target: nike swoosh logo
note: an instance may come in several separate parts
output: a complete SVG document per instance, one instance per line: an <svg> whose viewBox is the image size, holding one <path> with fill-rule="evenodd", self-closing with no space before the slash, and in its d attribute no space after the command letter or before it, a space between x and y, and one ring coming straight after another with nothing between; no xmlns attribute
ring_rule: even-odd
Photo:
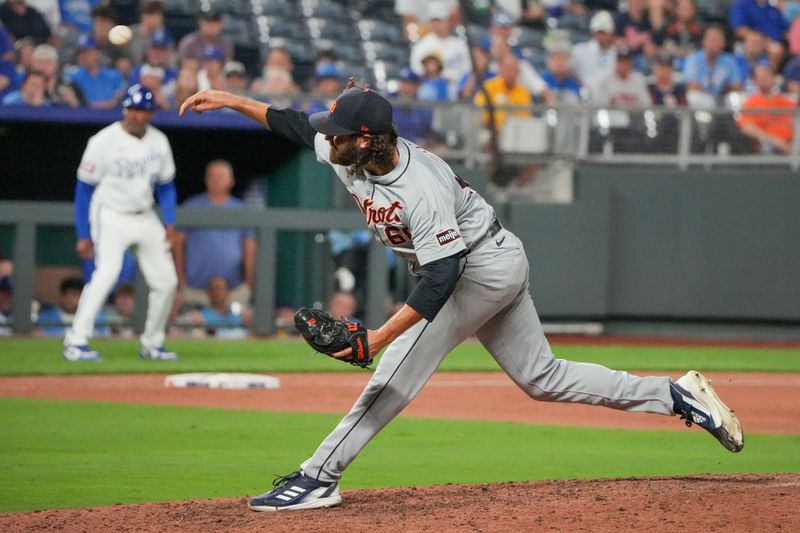
<svg viewBox="0 0 800 533"><path fill-rule="evenodd" d="M504 241L506 237L505 236L499 240L496 240L495 242L497 246L501 246Z"/></svg>

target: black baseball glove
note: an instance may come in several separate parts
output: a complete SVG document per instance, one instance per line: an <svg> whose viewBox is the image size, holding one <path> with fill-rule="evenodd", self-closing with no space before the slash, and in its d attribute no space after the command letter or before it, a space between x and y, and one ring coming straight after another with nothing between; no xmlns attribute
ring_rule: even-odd
<svg viewBox="0 0 800 533"><path fill-rule="evenodd" d="M369 354L366 328L356 323L337 320L323 310L312 308L299 308L295 314L294 320L296 328L311 347L318 352L331 356L336 353L347 348L352 348L352 355L344 359L338 359L363 368L371 364L372 360Z"/></svg>

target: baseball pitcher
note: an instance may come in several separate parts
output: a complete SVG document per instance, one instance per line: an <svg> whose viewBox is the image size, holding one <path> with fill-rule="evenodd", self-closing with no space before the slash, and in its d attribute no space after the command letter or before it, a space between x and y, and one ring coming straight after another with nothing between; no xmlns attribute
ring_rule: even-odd
<svg viewBox="0 0 800 533"><path fill-rule="evenodd" d="M275 479L273 490L249 500L249 507L260 512L336 506L341 502L338 480L363 447L417 395L448 352L474 333L514 382L533 399L548 401L575 402L670 416L677 415L704 428L732 452L743 448L743 431L737 419L714 392L705 376L693 371L673 383L669 377L639 377L593 364L577 363L555 358L545 337L529 291L529 265L520 239L502 226L492 207L439 157L397 135L392 120L392 106L385 98L368 88L353 86L353 79L329 110L309 115L218 91L203 91L187 99L179 112L230 108L252 118L275 133L314 150L319 161L331 166L352 196L376 238L408 261L421 278L402 308L378 329L365 331L365 341L330 354L356 364L364 359L355 346L369 351L369 359L387 347L371 379L349 413L296 472ZM320 324L321 317L305 311L295 317L300 330L315 336L321 330L327 338L337 338L336 329L347 328L346 323ZM354 337L342 333L341 338L352 341Z"/></svg>
<svg viewBox="0 0 800 533"><path fill-rule="evenodd" d="M123 105L123 118L100 131L89 140L78 170L75 198L75 222L78 239L76 250L81 259L95 258L96 269L83 291L74 320L65 337L63 355L68 361L102 361L101 355L87 346L92 335L95 317L104 304L119 275L125 251L133 246L140 267L149 287L148 312L144 331L140 338L140 356L145 359L162 360L176 360L177 355L164 349L165 328L177 283L175 268L170 251L175 216L176 192L174 184L175 166L170 145L165 135L149 124L155 108L153 93L137 84L128 89ZM153 208L155 194L161 208L163 224Z"/></svg>

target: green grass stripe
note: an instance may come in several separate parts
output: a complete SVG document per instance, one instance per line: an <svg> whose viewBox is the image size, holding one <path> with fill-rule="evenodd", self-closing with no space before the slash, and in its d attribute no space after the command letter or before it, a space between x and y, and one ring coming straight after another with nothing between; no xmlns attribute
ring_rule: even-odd
<svg viewBox="0 0 800 533"><path fill-rule="evenodd" d="M252 411L6 398L0 400L0 473L0 512L259 494L270 486L273 474L290 472L312 452L339 420L339 415L256 412ZM492 422L400 418L392 422L358 457L343 480L343 489L520 480L669 475L700 473L762 472L800 472L800 436L746 435L746 449L738 455L727 452L710 436L698 429L672 432L591 429Z"/></svg>
<svg viewBox="0 0 800 533"><path fill-rule="evenodd" d="M61 339L0 339L0 375L99 374L122 373L221 371L260 372L364 371L318 354L312 355L312 351L304 342L297 340L250 340L246 341L178 340L168 342L168 347L179 352L182 358L176 362L161 362L143 361L138 358L138 343L133 340L97 340L92 346L102 352L106 360L101 363L69 363L61 357ZM579 361L599 363L612 368L660 371L683 371L694 368L706 371L751 371L800 372L800 349L685 347L554 345L554 353L559 357ZM500 368L478 342L466 342L455 349L445 360L440 369L446 371L494 371Z"/></svg>

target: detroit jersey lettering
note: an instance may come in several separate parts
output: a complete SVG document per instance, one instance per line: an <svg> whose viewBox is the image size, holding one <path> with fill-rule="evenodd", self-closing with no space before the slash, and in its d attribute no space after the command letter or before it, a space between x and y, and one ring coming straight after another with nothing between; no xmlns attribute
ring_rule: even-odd
<svg viewBox="0 0 800 533"><path fill-rule="evenodd" d="M166 183L173 179L175 172L175 167L169 142L164 134L150 125L141 140L126 132L118 121L101 130L90 139L78 170L78 176L81 181L97 186L92 198L93 205L103 205L122 213L140 212L151 208L154 204L153 193L153 185Z"/></svg>
<svg viewBox="0 0 800 533"><path fill-rule="evenodd" d="M346 187L364 215L366 223L383 243L403 258L423 265L468 249L486 234L495 216L493 209L481 196L455 175L450 167L437 156L403 138L398 139L399 162L391 172L382 176L376 176L364 171L351 177L347 176L347 167L331 163L329 155L330 145L321 133L315 136L315 150L319 161L329 164Z"/></svg>

